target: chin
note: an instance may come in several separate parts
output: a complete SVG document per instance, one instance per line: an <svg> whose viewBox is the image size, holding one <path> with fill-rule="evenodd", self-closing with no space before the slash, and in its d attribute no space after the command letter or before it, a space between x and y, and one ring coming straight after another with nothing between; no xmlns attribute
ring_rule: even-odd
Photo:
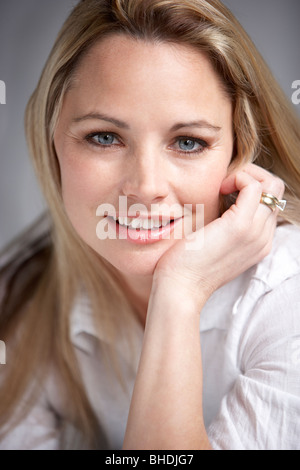
<svg viewBox="0 0 300 470"><path fill-rule="evenodd" d="M141 276L146 277L153 276L157 262L155 259L155 261L135 260L131 259L131 260L122 259L114 260L109 259L105 259L122 274L126 277L126 276Z"/></svg>
<svg viewBox="0 0 300 470"><path fill-rule="evenodd" d="M105 250L107 251L97 249L96 252L120 272L124 275L133 276L153 276L156 266L160 258L164 254L165 250L150 250L146 253L144 250L130 251L129 252L118 250Z"/></svg>

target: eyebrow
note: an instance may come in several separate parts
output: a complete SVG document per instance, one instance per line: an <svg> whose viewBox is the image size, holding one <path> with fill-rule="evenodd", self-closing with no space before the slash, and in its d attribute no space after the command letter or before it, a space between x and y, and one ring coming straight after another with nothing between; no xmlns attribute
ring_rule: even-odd
<svg viewBox="0 0 300 470"><path fill-rule="evenodd" d="M99 113L91 113L89 114L74 118L71 122L79 122L91 119L95 120L100 120L112 123L117 127L124 129L130 129L130 126L125 122L115 118ZM216 126L212 124L205 120L197 120L199 121L184 122L180 122L172 126L170 130L173 132L178 130L182 128L191 127L205 128L217 132L221 131L221 127Z"/></svg>
<svg viewBox="0 0 300 470"><path fill-rule="evenodd" d="M178 123L173 126L172 125L171 131L176 131L182 128L189 127L193 127L204 128L212 130L216 132L219 132L221 129L221 127L213 125L207 121L205 120L200 120L198 121L184 122Z"/></svg>
<svg viewBox="0 0 300 470"><path fill-rule="evenodd" d="M91 113L86 115L79 117L73 119L72 122L79 122L91 119L95 120L101 120L112 123L118 127L121 128L125 129L129 129L129 125L126 123L122 121L112 117L103 114L97 113Z"/></svg>

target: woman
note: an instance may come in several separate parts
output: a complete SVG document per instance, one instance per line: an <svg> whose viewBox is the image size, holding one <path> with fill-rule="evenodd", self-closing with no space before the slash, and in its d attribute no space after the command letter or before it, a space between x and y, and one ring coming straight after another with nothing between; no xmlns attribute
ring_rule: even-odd
<svg viewBox="0 0 300 470"><path fill-rule="evenodd" d="M298 447L300 403L298 348L300 328L298 280L300 273L299 224L300 185L299 124L259 54L235 18L218 0L110 0L86 0L79 3L64 24L26 111L27 138L35 166L49 205L49 217L24 236L22 254L11 255L1 272L2 285L1 336L7 346L7 365L1 369L1 448L57 449L62 448L187 449L294 449Z"/></svg>

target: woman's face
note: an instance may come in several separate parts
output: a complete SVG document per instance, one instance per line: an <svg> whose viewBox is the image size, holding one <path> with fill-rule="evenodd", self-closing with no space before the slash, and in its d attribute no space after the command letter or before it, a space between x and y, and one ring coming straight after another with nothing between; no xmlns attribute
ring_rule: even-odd
<svg viewBox="0 0 300 470"><path fill-rule="evenodd" d="M185 234L200 225L195 206L200 203L204 209L204 223L207 224L219 216L220 186L227 173L233 150L232 106L207 58L191 48L180 45L148 42L115 35L95 44L82 59L73 78L72 86L65 97L54 140L61 172L62 192L65 209L74 228L85 242L124 274L151 275L160 257ZM129 212L133 204L140 204L140 212ZM107 203L106 212L97 209ZM115 223L113 215L124 217Z"/></svg>

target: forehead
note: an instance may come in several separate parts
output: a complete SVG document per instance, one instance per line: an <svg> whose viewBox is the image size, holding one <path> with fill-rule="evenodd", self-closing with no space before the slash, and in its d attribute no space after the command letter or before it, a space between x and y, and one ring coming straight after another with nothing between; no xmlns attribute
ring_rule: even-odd
<svg viewBox="0 0 300 470"><path fill-rule="evenodd" d="M74 74L72 81L71 91L78 104L88 105L99 102L106 103L114 99L118 100L120 106L125 105L133 106L139 104L155 104L160 107L164 104L169 107L172 100L172 105L187 103L191 106L206 108L218 113L223 106L230 106L230 99L226 94L220 78L214 70L209 60L205 54L189 46L172 43L147 41L128 37L124 35L114 35L96 42L81 59Z"/></svg>

